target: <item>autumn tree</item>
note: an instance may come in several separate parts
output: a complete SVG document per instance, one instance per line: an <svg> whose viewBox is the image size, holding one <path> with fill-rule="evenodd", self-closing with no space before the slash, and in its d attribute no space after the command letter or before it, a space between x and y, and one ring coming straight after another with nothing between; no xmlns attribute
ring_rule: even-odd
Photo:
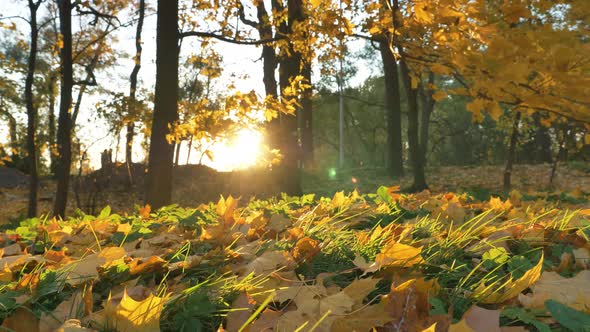
<svg viewBox="0 0 590 332"><path fill-rule="evenodd" d="M171 132L175 122L178 118L178 78L179 56L178 0L158 0L157 14L156 63L156 81L153 122L151 131L147 179L146 180L146 202L154 208L158 208L171 203L174 147L167 137Z"/></svg>
<svg viewBox="0 0 590 332"><path fill-rule="evenodd" d="M60 48L60 107L58 119L57 144L58 157L56 171L57 187L53 211L55 216L64 217L67 204L70 170L72 162L72 135L75 122L79 113L83 95L88 86L97 84L93 71L98 64L103 48L107 47L104 40L115 28L113 21L118 21L115 15L126 4L125 0L108 2L95 2L101 6L95 7L95 3L88 2L80 3L73 3L69 0L58 0L59 21L60 21L58 44ZM86 42L81 43L81 49L73 50L72 17L72 11L75 7L81 17L90 17L90 25L97 25L98 21L106 22L106 28L99 31L98 35ZM74 81L74 63L89 53L93 55L85 65L85 76L80 80ZM75 105L72 99L72 91L75 84L80 86Z"/></svg>
<svg viewBox="0 0 590 332"><path fill-rule="evenodd" d="M141 66L142 46L142 42L141 38L142 34L143 24L145 16L145 0L139 0L137 12L138 14L138 18L135 36L135 44L136 52L133 59L135 64L130 77L129 106L128 112L129 117L126 129L125 158L125 162L128 169L129 183L132 184L132 177L130 169L132 164L133 146L133 142L135 133L136 95L138 76Z"/></svg>
<svg viewBox="0 0 590 332"><path fill-rule="evenodd" d="M395 178L401 177L404 173L403 166L402 127L401 92L400 94L399 67L391 48L393 35L388 32L379 38L379 49L383 65L383 70L385 83L384 106L386 110L387 126L387 158L386 165L391 176Z"/></svg>
<svg viewBox="0 0 590 332"><path fill-rule="evenodd" d="M59 157L57 161L56 172L57 188L55 197L53 214L58 217L65 217L69 185L70 168L72 159L71 141L72 123L71 115L73 79L72 46L72 4L70 0L58 0L59 18L60 44L61 48L60 55L60 104L58 119L57 142L57 149L59 152Z"/></svg>

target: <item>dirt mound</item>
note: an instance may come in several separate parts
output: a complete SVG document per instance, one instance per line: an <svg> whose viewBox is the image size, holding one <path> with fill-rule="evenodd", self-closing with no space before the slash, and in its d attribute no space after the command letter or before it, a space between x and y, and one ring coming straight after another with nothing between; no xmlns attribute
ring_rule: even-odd
<svg viewBox="0 0 590 332"><path fill-rule="evenodd" d="M12 188L21 186L25 186L28 182L28 176L20 171L16 169L4 167L0 167L0 188Z"/></svg>

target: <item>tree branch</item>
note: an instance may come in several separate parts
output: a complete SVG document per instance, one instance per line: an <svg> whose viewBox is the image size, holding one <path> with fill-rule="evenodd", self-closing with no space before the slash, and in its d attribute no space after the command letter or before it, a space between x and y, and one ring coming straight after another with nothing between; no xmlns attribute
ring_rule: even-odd
<svg viewBox="0 0 590 332"><path fill-rule="evenodd" d="M206 38L212 38L229 43L244 45L262 45L267 44L286 39L286 37L278 36L273 38L259 39L261 40L248 39L240 40L231 38L221 35L213 33L208 32L194 31L188 31L186 32L182 32L178 35L181 39L186 37L195 36Z"/></svg>
<svg viewBox="0 0 590 332"><path fill-rule="evenodd" d="M259 25L259 22L257 22L247 19L245 15L244 7L242 2L240 1L238 4L238 12L240 20L245 24L253 28L258 29Z"/></svg>

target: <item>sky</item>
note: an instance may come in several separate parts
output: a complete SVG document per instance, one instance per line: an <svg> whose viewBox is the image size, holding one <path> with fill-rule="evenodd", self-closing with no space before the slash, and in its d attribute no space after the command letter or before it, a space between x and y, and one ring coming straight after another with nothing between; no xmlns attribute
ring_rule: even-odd
<svg viewBox="0 0 590 332"><path fill-rule="evenodd" d="M227 86L232 84L240 91L247 92L253 89L261 96L263 96L261 49L255 46L230 44L217 41L215 48L223 57L224 72L213 88L219 91L227 91ZM77 135L86 148L91 159L91 167L96 168L100 167L100 152L106 149L111 149L116 153L117 137L108 133L106 121L97 116L95 105L106 97L96 92L91 94L85 94L78 121ZM129 55L125 57L119 57L114 67L107 70L96 72L98 84L112 91L120 91L128 94L129 88L129 78L135 62L130 58L135 54L135 26L118 30L114 35L117 41L111 47ZM145 20L142 35L143 48L142 57L142 67L139 73L139 86L152 92L154 88L156 68L155 64L156 50L156 16L148 13ZM2 16L20 15L27 17L26 1L6 0L0 0L0 5ZM190 37L182 42L181 57L200 50L198 37ZM365 80L371 74L371 70L361 65L357 74L351 84L356 85ZM141 161L145 158L144 153L140 145L140 139L136 139L134 147L134 161ZM6 143L7 127L4 122L0 122L0 142ZM186 160L187 149L185 143L181 148L181 164ZM24 22L15 21L23 33L28 33L28 27ZM122 144L116 160L122 161L124 157L124 144ZM200 153L192 152L190 163L197 163ZM348 46L353 49L362 47L363 42L354 41ZM155 1L148 0L147 5L152 8L156 6ZM124 142L125 130L119 133L121 142ZM24 109L19 114L18 118L24 121ZM319 74L314 72L313 81L319 80ZM40 116L44 116L43 109L39 109ZM74 92L74 100L77 95L76 88Z"/></svg>

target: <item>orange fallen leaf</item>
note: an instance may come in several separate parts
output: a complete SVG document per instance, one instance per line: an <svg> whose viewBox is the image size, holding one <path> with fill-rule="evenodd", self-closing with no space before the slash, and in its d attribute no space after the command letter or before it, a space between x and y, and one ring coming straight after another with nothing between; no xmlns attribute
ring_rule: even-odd
<svg viewBox="0 0 590 332"><path fill-rule="evenodd" d="M146 259L136 259L132 261L129 265L130 269L129 274L133 275L152 272L160 270L167 262L158 256L151 256Z"/></svg>
<svg viewBox="0 0 590 332"><path fill-rule="evenodd" d="M2 327L7 328L14 331L39 332L39 321L36 316L32 313L31 309L21 307L18 308L9 316L3 321Z"/></svg>
<svg viewBox="0 0 590 332"><path fill-rule="evenodd" d="M304 237L299 240L293 250L292 255L295 260L298 261L311 260L318 252L319 254L320 249L318 241L313 239L309 237Z"/></svg>
<svg viewBox="0 0 590 332"><path fill-rule="evenodd" d="M151 211L151 206L148 204L147 204L143 207L139 208L139 209L138 213L141 218L145 219L149 218Z"/></svg>

